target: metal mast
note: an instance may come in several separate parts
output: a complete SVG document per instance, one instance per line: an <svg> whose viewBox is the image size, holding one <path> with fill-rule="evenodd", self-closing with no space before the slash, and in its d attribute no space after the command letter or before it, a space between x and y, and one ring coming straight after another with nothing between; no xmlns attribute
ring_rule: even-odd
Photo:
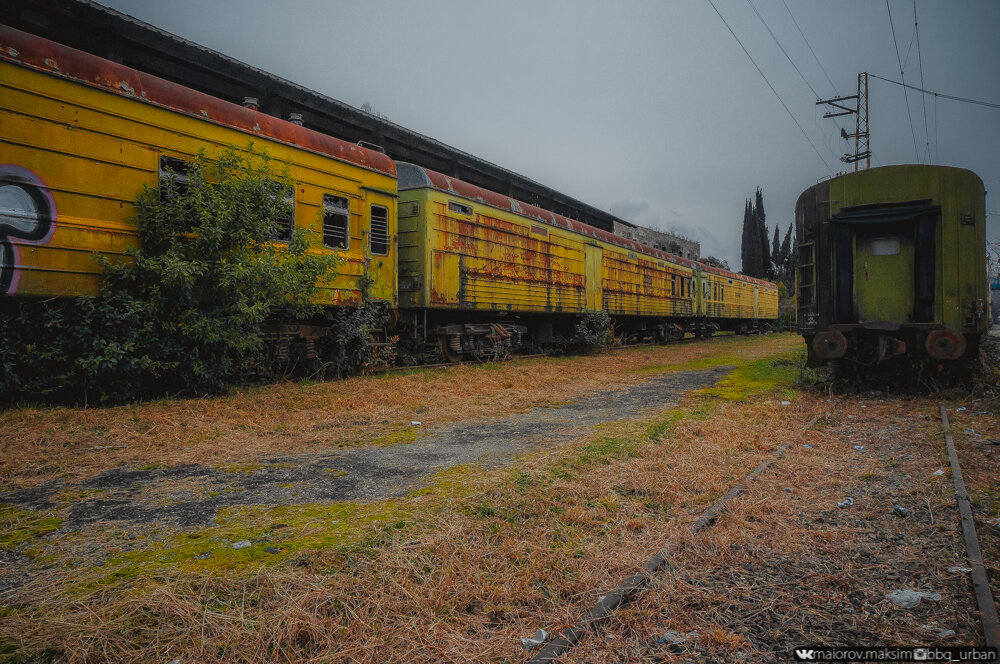
<svg viewBox="0 0 1000 664"><path fill-rule="evenodd" d="M841 135L844 140L854 139L854 154L846 153L839 159L846 163L853 163L855 172L858 171L858 163L864 159L866 169L870 168L870 140L868 102L868 72L858 73L857 94L855 95L817 101L816 105L827 105L840 110L825 113L823 117L828 118L854 114L857 123L855 133L849 134L842 127ZM851 100L855 101L854 109L841 103Z"/></svg>

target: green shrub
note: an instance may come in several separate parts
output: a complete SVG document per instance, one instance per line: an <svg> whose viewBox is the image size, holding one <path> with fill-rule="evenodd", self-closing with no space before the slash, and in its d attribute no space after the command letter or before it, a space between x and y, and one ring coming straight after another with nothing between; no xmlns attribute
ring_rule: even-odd
<svg viewBox="0 0 1000 664"><path fill-rule="evenodd" d="M211 161L202 153L192 165L185 185L172 176L160 188L146 187L136 202L136 221L140 246L116 263L96 255L105 272L101 295L48 302L21 302L0 323L0 398L5 401L120 402L168 394L212 394L260 369L262 338L258 326L276 311L293 318L308 318L322 311L315 301L318 279L339 260L329 253L309 253L310 232L296 228L287 244L270 241L292 212L285 196L291 186L286 174L277 172L266 154L254 153L252 145L248 151L226 150Z"/></svg>
<svg viewBox="0 0 1000 664"><path fill-rule="evenodd" d="M576 324L571 344L572 348L579 352L584 352L611 346L614 342L613 323L609 313L605 310L585 314Z"/></svg>

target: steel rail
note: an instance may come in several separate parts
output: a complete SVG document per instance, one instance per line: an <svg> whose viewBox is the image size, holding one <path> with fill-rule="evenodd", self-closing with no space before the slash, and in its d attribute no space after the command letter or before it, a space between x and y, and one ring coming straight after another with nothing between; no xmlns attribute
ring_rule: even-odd
<svg viewBox="0 0 1000 664"><path fill-rule="evenodd" d="M971 578L980 614L986 645L993 648L1000 648L1000 621L984 565L969 500L952 436L946 408L942 402L939 406L943 425L943 431L952 472L956 493L956 498L961 516L961 524L971 570Z"/></svg>

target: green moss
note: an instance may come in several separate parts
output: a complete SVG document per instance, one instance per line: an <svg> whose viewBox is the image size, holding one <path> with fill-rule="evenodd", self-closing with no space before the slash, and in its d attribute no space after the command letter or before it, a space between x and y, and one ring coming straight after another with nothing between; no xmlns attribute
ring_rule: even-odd
<svg viewBox="0 0 1000 664"><path fill-rule="evenodd" d="M793 388L799 374L799 361L803 352L796 350L777 356L751 362L737 368L715 386L702 389L701 393L728 400L746 400L752 397L770 394L785 398L794 396L796 392Z"/></svg>
<svg viewBox="0 0 1000 664"><path fill-rule="evenodd" d="M332 477L337 478L346 476L348 473L347 471L340 469L327 468L326 472L331 474Z"/></svg>
<svg viewBox="0 0 1000 664"><path fill-rule="evenodd" d="M149 463L151 464L146 464L139 467L138 470L143 471L151 471L166 468L166 465L159 463Z"/></svg>
<svg viewBox="0 0 1000 664"><path fill-rule="evenodd" d="M53 533L62 527L63 519L56 517L52 511L38 512L21 508L10 504L0 504L0 548L12 550L34 539Z"/></svg>
<svg viewBox="0 0 1000 664"><path fill-rule="evenodd" d="M376 446L384 447L397 444L409 444L416 440L419 427L412 425L411 424L382 436L377 437L373 442Z"/></svg>

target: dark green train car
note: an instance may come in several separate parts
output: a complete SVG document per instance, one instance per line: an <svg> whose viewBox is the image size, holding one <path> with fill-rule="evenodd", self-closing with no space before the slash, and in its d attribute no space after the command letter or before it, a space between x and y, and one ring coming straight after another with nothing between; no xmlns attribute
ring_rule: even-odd
<svg viewBox="0 0 1000 664"><path fill-rule="evenodd" d="M957 360L977 352L979 340L988 325L986 306L985 191L980 177L965 169L926 165L903 165L876 168L840 176L810 187L799 198L795 209L799 330L808 345L809 364L816 365L842 358L873 365L901 355L924 356L939 360Z"/></svg>

